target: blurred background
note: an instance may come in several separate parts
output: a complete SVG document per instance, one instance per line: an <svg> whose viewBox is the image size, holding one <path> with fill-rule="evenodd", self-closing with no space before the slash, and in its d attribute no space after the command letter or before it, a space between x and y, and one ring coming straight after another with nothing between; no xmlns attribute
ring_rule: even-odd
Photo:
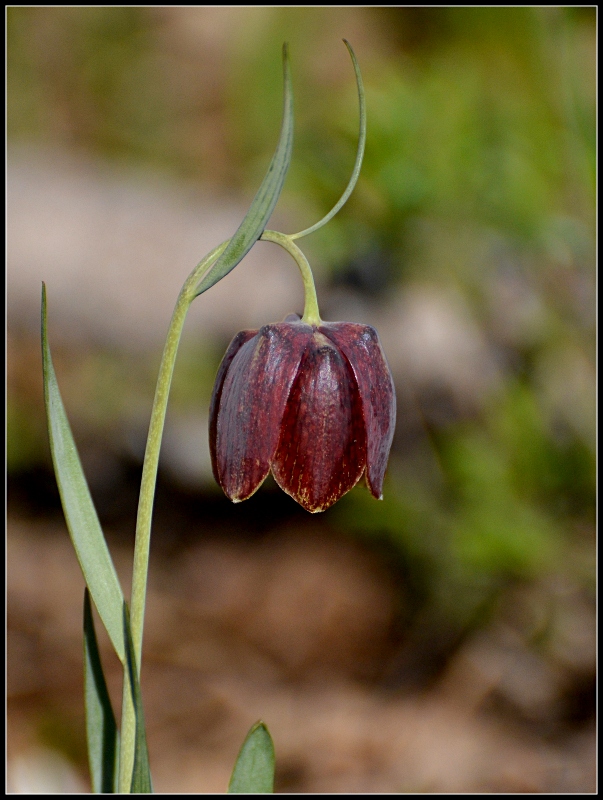
<svg viewBox="0 0 603 800"><path fill-rule="evenodd" d="M281 250L264 242L191 309L174 377L156 504L142 682L155 789L164 792L224 792L236 753L250 725L261 717L274 735L277 757L277 792L595 792L595 8L277 8L11 7L7 9L8 81L7 459L8 466L8 787L11 792L88 791L82 696L81 629L83 582L66 531L50 460L43 406L39 333L40 281L47 283L50 339L60 386L87 475L123 586L128 587L142 455L163 340L179 289L196 262L237 228L265 172L279 134L282 98L281 45L290 42L296 114L294 160L271 227L288 233L308 227L331 208L346 185L354 159L358 125L354 75L342 37L354 46L367 88L368 137L363 171L350 201L330 224L300 243L315 271L323 319L369 323L377 327L396 382L399 419L382 503L359 486L323 515L309 516L269 480L252 499L235 507L222 496L211 476L207 443L208 403L218 362L233 334L302 311L303 291L295 266ZM120 669L105 638L102 643L115 709L120 709Z"/></svg>

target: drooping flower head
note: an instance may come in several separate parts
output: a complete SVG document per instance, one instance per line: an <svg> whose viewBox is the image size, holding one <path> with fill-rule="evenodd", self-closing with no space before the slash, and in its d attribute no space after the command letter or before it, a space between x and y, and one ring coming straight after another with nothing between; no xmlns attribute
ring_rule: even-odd
<svg viewBox="0 0 603 800"><path fill-rule="evenodd" d="M291 314L284 322L267 325L258 330L242 331L232 341L221 363L213 392L210 411L210 449L214 476L229 498L235 502L245 500L257 490L271 470L279 486L310 512L323 511L353 487L364 474L369 489L376 498L380 496L395 424L395 395L393 381L375 329L366 325L345 322L308 324Z"/></svg>
<svg viewBox="0 0 603 800"><path fill-rule="evenodd" d="M369 490L379 499L395 425L395 395L393 381L375 330L369 326L351 323L326 323L321 320L311 268L295 241L323 227L347 201L358 179L366 140L366 108L360 68L350 44L344 39L355 69L359 103L359 138L353 171L345 191L332 209L311 227L290 235L264 229L260 239L281 245L296 260L304 284L305 302L303 319L291 314L285 321L235 335L219 367L210 408L210 448L214 477L234 503L248 498L257 490L271 470L279 486L310 512L324 511L352 488L364 474ZM261 190L253 201L261 206L269 192ZM256 213L250 216L249 229L258 232ZM277 159L268 175L276 176L281 162ZM234 250L243 250L237 239Z"/></svg>

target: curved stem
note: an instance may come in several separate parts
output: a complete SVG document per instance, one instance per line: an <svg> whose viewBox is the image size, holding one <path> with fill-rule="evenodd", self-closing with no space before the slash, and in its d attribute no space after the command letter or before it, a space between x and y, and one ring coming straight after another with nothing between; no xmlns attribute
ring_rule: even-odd
<svg viewBox="0 0 603 800"><path fill-rule="evenodd" d="M183 327L187 312L194 297L194 292L200 276L222 253L228 244L228 240L213 250L200 262L187 279L179 295L170 324L161 362L152 411L143 467L137 520L130 616L135 654L139 665L141 655L146 584L152 513L161 442L175 361Z"/></svg>
<svg viewBox="0 0 603 800"><path fill-rule="evenodd" d="M140 674L152 517L161 443L175 361L187 312L197 293L197 287L203 275L224 252L231 240L227 240L213 250L196 266L187 279L180 293L172 316L162 357L153 404L143 466L136 529L130 615L132 636L138 673ZM301 272L305 294L304 322L315 326L321 323L312 271L306 257L288 236L279 232L266 230L260 239L280 244L294 258ZM119 792L129 794L134 760L135 728L135 717L128 680L124 680L123 690L119 782Z"/></svg>
<svg viewBox="0 0 603 800"><path fill-rule="evenodd" d="M201 275L222 253L228 245L228 241L223 243L209 253L190 274L179 295L171 320L161 362L153 404L144 460L137 518L130 613L131 628L137 667L140 674L144 619L153 505L161 444L172 377L178 348L187 312L195 296L195 290ZM120 759L119 791L129 793L134 757L135 721L128 680L125 680L123 690L122 721Z"/></svg>
<svg viewBox="0 0 603 800"><path fill-rule="evenodd" d="M319 326L322 321L320 317L316 292L313 275L308 261L303 253L296 244L292 241L290 236L275 231L265 230L260 239L278 244L282 247L294 258L300 270L304 286L305 298L304 312L302 321L312 325Z"/></svg>

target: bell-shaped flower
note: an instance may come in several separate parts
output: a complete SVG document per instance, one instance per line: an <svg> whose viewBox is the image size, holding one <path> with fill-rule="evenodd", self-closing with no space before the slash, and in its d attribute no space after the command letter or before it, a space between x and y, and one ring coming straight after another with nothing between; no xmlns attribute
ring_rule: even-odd
<svg viewBox="0 0 603 800"><path fill-rule="evenodd" d="M234 503L247 499L257 490L271 470L279 486L310 512L323 511L353 487L364 474L369 489L375 497L381 498L383 480L395 426L395 395L393 381L375 329L370 326L352 323L322 323L317 326L307 324L292 314L284 322L263 326L260 330L241 331L232 341L220 365L211 401L209 433L212 464L215 479Z"/></svg>

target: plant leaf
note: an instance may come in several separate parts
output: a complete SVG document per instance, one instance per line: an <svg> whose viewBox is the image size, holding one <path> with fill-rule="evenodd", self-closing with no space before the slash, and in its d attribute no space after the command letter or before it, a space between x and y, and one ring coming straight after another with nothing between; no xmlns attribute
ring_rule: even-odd
<svg viewBox="0 0 603 800"><path fill-rule="evenodd" d="M279 142L264 179L243 221L231 239L225 251L216 261L197 286L195 297L204 292L228 274L245 256L260 237L266 226L280 195L291 160L293 137L293 103L290 70L288 56L288 47L285 43L283 47L284 90L284 107Z"/></svg>
<svg viewBox="0 0 603 800"><path fill-rule="evenodd" d="M43 283L42 294L42 343L44 392L51 450L55 473L67 525L85 580L93 600L119 658L124 664L125 658L122 612L123 596L119 582L94 506L83 471L61 397L53 366L47 334L46 288Z"/></svg>
<svg viewBox="0 0 603 800"><path fill-rule="evenodd" d="M356 156L352 174L344 192L333 208L319 221L310 227L294 234L289 235L289 239L297 239L305 236L319 229L334 217L346 202L355 187L360 173L366 142L366 106L365 95L360 68L353 50L348 41L344 39L343 41L347 48L351 58L355 72L359 102L359 135Z"/></svg>
<svg viewBox="0 0 603 800"><path fill-rule="evenodd" d="M258 721L251 728L240 750L229 784L228 793L273 793L274 781L275 757L273 741L266 726L262 721Z"/></svg>
<svg viewBox="0 0 603 800"><path fill-rule="evenodd" d="M86 587L84 598L84 679L86 726L88 752L92 789L93 793L115 793L117 789L119 746L119 735L104 676L95 631L89 591Z"/></svg>
<svg viewBox="0 0 603 800"><path fill-rule="evenodd" d="M127 605L124 600L123 609L124 638L126 643L126 665L124 669L124 679L129 681L136 720L135 726L134 760L130 793L152 793L152 788L142 701L134 648L131 633L129 613Z"/></svg>

